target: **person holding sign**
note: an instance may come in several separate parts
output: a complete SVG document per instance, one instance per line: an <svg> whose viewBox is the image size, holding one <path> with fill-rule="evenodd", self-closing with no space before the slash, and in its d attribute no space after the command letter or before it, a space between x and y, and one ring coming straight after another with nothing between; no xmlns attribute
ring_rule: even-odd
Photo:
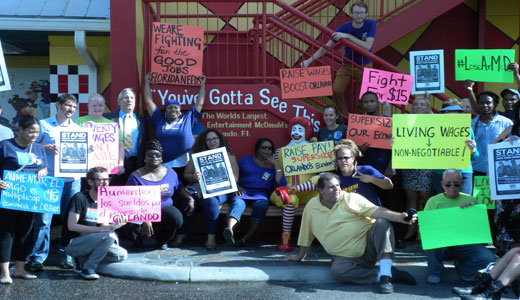
<svg viewBox="0 0 520 300"><path fill-rule="evenodd" d="M30 237L34 214L33 212L22 211L0 208L0 284L10 284L13 282L9 271L9 263L11 256L11 250L14 245L15 261L15 265L14 278L35 279L36 276L25 271L25 261L31 246L31 241ZM21 116L19 123L19 137L4 140L0 142L0 176L3 176L5 170L12 170L30 173L36 173L39 180L47 174L47 161L45 151L42 145L35 143L40 130L40 126L38 120L31 116ZM0 179L0 190L8 190L11 186Z"/></svg>
<svg viewBox="0 0 520 300"><path fill-rule="evenodd" d="M145 154L145 166L133 172L130 176L126 184L135 186L142 185L159 185L161 188L161 222L159 223L160 229L157 234L156 245L158 249L164 250L168 249L168 244L175 236L176 231L179 229L183 221L182 214L173 204L172 196L177 196L188 202L185 209L188 216L193 212L195 200L193 198L182 184L173 170L162 165L162 159L163 149L159 141L154 139L148 142ZM144 222L141 224L132 224L133 241L137 248L142 248L142 236L150 237L156 233L151 222Z"/></svg>
<svg viewBox="0 0 520 300"><path fill-rule="evenodd" d="M439 284L441 279L441 275L444 269L443 260L455 260L455 265L462 281L471 283L474 279L474 273L484 268L489 264L496 261L495 255L482 244L473 244L471 245L463 245L441 248L430 250L425 250L428 257L428 270L429 274L426 281L431 284ZM427 202L424 211L460 206L462 208L476 204L476 200L473 196L459 192L464 184L460 170L454 169L448 169L444 171L442 183L444 193L431 197Z"/></svg>
<svg viewBox="0 0 520 300"><path fill-rule="evenodd" d="M95 167L88 170L86 178L90 188L78 193L73 196L67 213L67 221L64 225L66 234L66 237L69 241L65 249L67 253L75 258L79 265L76 265L76 269L80 271L83 278L89 280L94 280L99 278L96 269L101 261L119 262L125 260L128 255L126 250L116 244L117 238L114 231L127 223L128 217L122 214L113 218L118 221L111 224L98 224L97 198L98 194L98 187L104 186L108 186L110 179L107 169L100 167Z"/></svg>
<svg viewBox="0 0 520 300"><path fill-rule="evenodd" d="M215 236L218 218L220 213L220 206L227 201L229 195L221 195L203 199L199 181L202 177L201 173L195 171L193 160L190 160L184 171L184 179L188 184L187 188L196 200L196 207L201 204L206 222L208 234L205 244L206 249L211 250L216 249L217 244ZM226 139L221 132L215 129L207 129L198 135L192 150L193 154L221 147L225 147L227 151L235 180L239 179L239 170L237 161L235 157L232 153L231 148ZM185 200L181 206L181 211L183 211L183 224L178 233L172 245L179 246L183 241L187 230L193 218L193 213L190 217L185 213L184 208L187 204Z"/></svg>
<svg viewBox="0 0 520 300"><path fill-rule="evenodd" d="M416 280L408 273L391 266L394 246L394 235L392 227L388 221L410 224L417 220L417 214L410 215L409 221L407 220L408 214L395 212L375 205L360 195L346 192L341 190L339 177L330 173L323 173L317 183L319 195L311 199L304 208L298 241L299 249L297 254L287 256L287 260L298 261L304 260L314 239L317 238L328 254L332 255L331 273L335 279L345 283L364 284L377 283L376 292L386 294L393 293L393 283L416 284ZM373 268L379 261L379 271Z"/></svg>
<svg viewBox="0 0 520 300"><path fill-rule="evenodd" d="M347 129L347 125L340 124L341 118L338 109L335 105L329 105L324 107L323 112L323 118L326 126L320 128L317 137L310 138L309 142L326 141L333 141L335 146L338 141L346 137Z"/></svg>
<svg viewBox="0 0 520 300"><path fill-rule="evenodd" d="M226 222L226 226L223 231L223 235L227 242L232 245L245 245L264 220L269 203L268 196L274 188L287 185L287 181L278 162L273 156L274 150L274 144L269 138L259 138L255 144L255 154L242 157L238 162L239 168L238 193L230 199L230 208ZM233 229L240 221L242 214L248 204L253 207L253 212L251 216L251 226L249 230L243 238L236 243Z"/></svg>
<svg viewBox="0 0 520 300"><path fill-rule="evenodd" d="M514 280L520 277L520 247L516 247L508 251L488 272L484 273L476 280L475 284L469 287L453 287L452 292L460 296L464 300L483 300L500 299L504 288L510 285L512 286L516 296L518 297L518 281L515 289L514 284Z"/></svg>
<svg viewBox="0 0 520 300"><path fill-rule="evenodd" d="M367 19L368 7L364 2L354 2L350 8L352 20L339 26L332 35L332 38L327 42L325 46L317 50L309 59L305 60L301 63L301 68L306 68L314 61L320 58L327 53L327 49L333 47L335 43L341 39L345 39L370 52L375 40L376 26L376 21L371 19ZM363 76L363 67L372 67L372 61L346 46L344 48L345 52L343 62L343 64L336 74L333 86L333 97L336 105L343 115L347 115L349 111L347 106L347 102L343 96L345 89L350 85L352 81L355 81L354 92L354 98L349 103L352 110L355 106L355 99L360 93L361 84ZM362 68L354 68L353 63L359 64Z"/></svg>
<svg viewBox="0 0 520 300"><path fill-rule="evenodd" d="M57 133L60 128L65 127L74 129L80 127L75 123L71 119L75 112L79 101L71 94L63 94L58 97L56 104L57 111L56 115L40 121L41 130L36 142L41 144L46 149L46 157L48 164L48 170L49 176L55 176L55 158L61 150L57 144L58 138ZM33 241L33 248L29 256L31 263L31 271L41 271L44 269L43 264L48 256L50 248L50 229L52 218L52 214L45 214L37 213L34 218ZM66 177L60 204L60 216L62 221L65 222L65 214L69 203L72 196L81 190L81 182L75 178L71 177ZM62 239L60 247L61 260L60 267L67 269L73 268L73 263L72 258L64 253L63 248L65 245Z"/></svg>
<svg viewBox="0 0 520 300"><path fill-rule="evenodd" d="M177 173L179 178L183 178L184 169L189 160L188 152L194 144L192 129L195 122L202 117L202 109L205 99L205 87L206 77L202 75L202 80L197 99L195 104L183 115L181 112L181 106L179 102L175 100L169 100L164 105L165 113L160 111L153 101L150 85L151 81L151 73L146 74L144 90L144 99L148 113L151 119L151 122L155 130L155 136L165 150L164 154L164 165L174 169Z"/></svg>

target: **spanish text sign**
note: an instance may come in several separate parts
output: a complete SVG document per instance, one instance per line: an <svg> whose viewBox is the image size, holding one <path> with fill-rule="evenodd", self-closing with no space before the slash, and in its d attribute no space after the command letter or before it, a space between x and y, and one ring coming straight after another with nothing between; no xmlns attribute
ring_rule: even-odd
<svg viewBox="0 0 520 300"><path fill-rule="evenodd" d="M490 192L489 177L487 176L475 176L473 181L474 185L473 190L473 197L477 198L477 203L480 204L484 204L489 209L495 209L495 202L491 199Z"/></svg>
<svg viewBox="0 0 520 300"><path fill-rule="evenodd" d="M353 114L349 114L349 118L347 134L347 138L353 140L359 146L368 143L373 148L391 149L389 141L392 134L392 118L388 117L364 115Z"/></svg>
<svg viewBox="0 0 520 300"><path fill-rule="evenodd" d="M285 147L281 148L279 155L282 155L283 169L284 175L286 176L315 173L329 171L334 169L334 163L331 155L334 145L332 141L325 141L327 142L308 143L300 145Z"/></svg>
<svg viewBox="0 0 520 300"><path fill-rule="evenodd" d="M474 205L463 209L456 207L423 211L418 212L418 222L421 233L421 239L423 250L462 245L490 243L492 242L487 212L486 206L482 205Z"/></svg>
<svg viewBox="0 0 520 300"><path fill-rule="evenodd" d="M507 71L508 64L514 61L515 53L515 49L455 49L455 80L461 81L469 79L474 81L489 82L498 82L513 83L513 71Z"/></svg>
<svg viewBox="0 0 520 300"><path fill-rule="evenodd" d="M9 184L9 188L1 191L0 202L0 207L7 209L17 210L41 213L60 214L60 201L65 181L61 178L44 176L38 182L36 174L4 170L3 180Z"/></svg>
<svg viewBox="0 0 520 300"><path fill-rule="evenodd" d="M153 22L152 26L151 47L151 74L153 82L158 83L177 85L200 85L201 81L203 54L203 39L204 31L203 27L169 24L167 23Z"/></svg>
<svg viewBox="0 0 520 300"><path fill-rule="evenodd" d="M463 169L468 169L470 165L470 152L468 148L465 144L465 141L470 138L470 125L471 119L469 114L395 114L393 117L392 135L395 140L392 149L392 167L395 169L446 169L450 168Z"/></svg>
<svg viewBox="0 0 520 300"><path fill-rule="evenodd" d="M408 103L412 88L413 82L413 76L406 74L391 72L368 68L364 68L361 88L359 98L366 92L369 91L376 93L378 96L379 102L385 102L395 104L405 105Z"/></svg>
<svg viewBox="0 0 520 300"><path fill-rule="evenodd" d="M91 130L92 134L92 144L93 151L89 151L88 168L97 167L103 167L107 169L110 174L117 174L119 167L119 146L120 142L119 127L118 123L113 122L105 123L86 122L82 126Z"/></svg>
<svg viewBox="0 0 520 300"><path fill-rule="evenodd" d="M128 216L128 222L161 222L161 186L155 185L153 186L102 186L98 187L98 199L97 203L98 215L98 223L110 223L115 222L114 218L120 214Z"/></svg>
<svg viewBox="0 0 520 300"><path fill-rule="evenodd" d="M316 67L301 68L287 69L280 69L280 82L282 94L282 99L306 98L310 97L329 96L333 94L332 87L331 70L330 66L320 66Z"/></svg>

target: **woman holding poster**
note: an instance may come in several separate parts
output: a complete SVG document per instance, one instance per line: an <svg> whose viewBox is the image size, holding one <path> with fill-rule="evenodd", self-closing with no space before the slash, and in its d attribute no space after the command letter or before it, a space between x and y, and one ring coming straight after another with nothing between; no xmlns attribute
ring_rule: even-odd
<svg viewBox="0 0 520 300"><path fill-rule="evenodd" d="M168 244L174 237L176 232L182 224L183 220L181 212L173 205L172 195L176 194L189 203L186 206L186 212L190 216L194 208L194 200L178 179L177 174L170 169L162 165L163 148L157 140L148 141L145 154L145 166L133 172L130 176L126 184L131 186L146 185L158 185L161 189L161 213L160 230L158 231L156 241L158 249L165 250L168 248ZM150 237L155 234L154 228L151 222L144 222L140 225L134 224L130 224L135 235L134 245L138 246L142 246L142 237Z"/></svg>
<svg viewBox="0 0 520 300"><path fill-rule="evenodd" d="M13 282L9 271L9 263L11 256L11 250L14 246L15 260L14 278L33 279L38 278L34 275L29 273L24 269L26 257L32 247L30 236L34 214L33 212L22 211L0 208L0 284L10 284ZM5 170L10 170L37 174L38 181L47 174L47 163L44 149L39 143L34 143L39 134L40 128L38 120L31 116L22 116L19 122L19 136L15 138L10 139L0 142L0 176L3 176ZM10 185L0 179L0 189L9 191Z"/></svg>
<svg viewBox="0 0 520 300"><path fill-rule="evenodd" d="M237 195L230 200L230 210L226 222L227 227L224 228L223 235L228 243L234 245L245 245L247 240L251 238L254 233L263 221L269 204L269 195L273 189L279 186L285 186L287 182L278 162L273 156L275 147L273 142L267 138L259 138L255 144L255 154L242 157L238 162L239 170L238 190ZM240 221L242 214L247 205L252 206L253 210L251 217L251 227L244 237L236 243L233 230Z"/></svg>
<svg viewBox="0 0 520 300"><path fill-rule="evenodd" d="M188 185L187 188L196 200L196 206L202 206L202 208L206 222L208 234L205 244L206 249L210 250L214 250L217 245L215 236L218 218L220 213L220 205L227 201L228 195L221 195L203 199L199 183L202 176L201 172L196 172L193 161L191 159L184 171L184 178ZM221 147L225 147L227 151L235 180L239 179L239 169L237 161L234 155L232 154L231 149L226 139L220 131L213 129L207 129L198 135L192 150L193 154ZM179 246L184 240L186 231L193 219L193 215L189 216L182 209L188 204L185 200L181 205L181 211L183 211L183 224L179 231L175 240L172 245Z"/></svg>
<svg viewBox="0 0 520 300"><path fill-rule="evenodd" d="M317 137L313 137L309 140L310 142L325 141L333 141L335 146L340 139L344 139L346 137L347 127L346 125L340 124L341 118L338 109L335 105L329 105L324 107L323 112L323 118L326 126L320 128Z"/></svg>
<svg viewBox="0 0 520 300"><path fill-rule="evenodd" d="M150 85L151 81L151 72L145 76L144 99L151 123L154 127L156 139L159 141L164 149L163 165L172 168L176 171L179 178L183 178L184 169L188 162L188 152L194 144L192 129L194 124L202 115L202 109L205 98L205 87L206 77L202 74L202 80L196 103L184 114L181 113L181 104L175 100L170 100L163 104L165 112L161 112L154 102L152 97Z"/></svg>

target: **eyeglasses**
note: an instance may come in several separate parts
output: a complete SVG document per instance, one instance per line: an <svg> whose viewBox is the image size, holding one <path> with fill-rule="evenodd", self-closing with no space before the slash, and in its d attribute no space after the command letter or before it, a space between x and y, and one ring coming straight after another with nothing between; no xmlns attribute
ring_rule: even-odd
<svg viewBox="0 0 520 300"><path fill-rule="evenodd" d="M354 157L352 156L343 156L341 157L337 157L336 159L341 161L342 160L348 160Z"/></svg>
<svg viewBox="0 0 520 300"><path fill-rule="evenodd" d="M259 149L266 150L271 150L272 152L273 148L269 146L262 146L258 148L261 148Z"/></svg>
<svg viewBox="0 0 520 300"><path fill-rule="evenodd" d="M219 140L219 138L217 137L215 138L207 139L206 142L218 142Z"/></svg>
<svg viewBox="0 0 520 300"><path fill-rule="evenodd" d="M112 178L90 178L91 180L96 181L102 182L106 182L110 183L111 179Z"/></svg>
<svg viewBox="0 0 520 300"><path fill-rule="evenodd" d="M162 154L161 153L151 152L149 153L147 153L147 157L154 158L152 157L156 157L157 158L162 156Z"/></svg>
<svg viewBox="0 0 520 300"><path fill-rule="evenodd" d="M353 15L362 15L366 14L366 12L352 12Z"/></svg>
<svg viewBox="0 0 520 300"><path fill-rule="evenodd" d="M461 185L460 183L445 183L444 186L448 188L451 188L452 186L457 188L458 187L462 186Z"/></svg>

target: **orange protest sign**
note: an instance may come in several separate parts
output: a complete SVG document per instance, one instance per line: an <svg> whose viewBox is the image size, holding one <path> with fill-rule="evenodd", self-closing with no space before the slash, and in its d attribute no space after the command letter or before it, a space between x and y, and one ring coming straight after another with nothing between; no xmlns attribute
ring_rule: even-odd
<svg viewBox="0 0 520 300"><path fill-rule="evenodd" d="M330 66L321 66L317 67L302 68L286 69L280 69L280 82L282 94L282 99L304 98L320 96L329 96L333 94L332 89L331 69Z"/></svg>
<svg viewBox="0 0 520 300"><path fill-rule="evenodd" d="M391 149L389 140L392 135L392 117L387 117L353 114L349 114L349 118L347 134L347 138L353 140L357 145L361 145L367 142L373 148Z"/></svg>
<svg viewBox="0 0 520 300"><path fill-rule="evenodd" d="M179 85L200 85L201 81L203 54L203 37L204 31L203 27L170 24L166 23L153 22L152 26L151 47L151 71L152 81L156 83Z"/></svg>

